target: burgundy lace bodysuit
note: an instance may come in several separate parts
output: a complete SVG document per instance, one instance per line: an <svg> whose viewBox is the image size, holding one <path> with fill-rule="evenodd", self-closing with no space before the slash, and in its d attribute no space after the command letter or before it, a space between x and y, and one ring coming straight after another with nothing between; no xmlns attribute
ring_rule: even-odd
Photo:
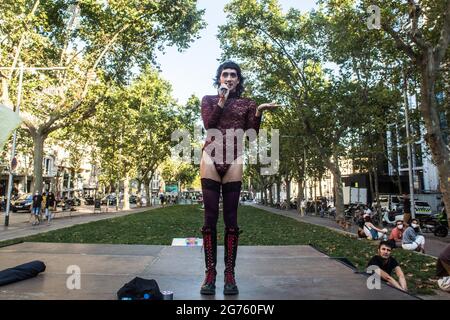
<svg viewBox="0 0 450 320"><path fill-rule="evenodd" d="M261 117L255 116L257 105L253 100L246 98L238 98L235 93L230 93L226 102L223 108L218 106L219 95L208 95L203 97L201 104L201 113L205 129L217 129L221 131L223 136L223 162L219 163L214 162L215 167L219 175L223 178L232 163L227 163L226 154L226 129L242 129L245 131L252 128L258 133L261 122ZM215 141L212 137L208 134L202 150ZM237 140L235 137L234 142L234 160L238 157L237 150ZM215 150L212 150L211 156L215 157ZM213 147L219 146L219 144Z"/></svg>

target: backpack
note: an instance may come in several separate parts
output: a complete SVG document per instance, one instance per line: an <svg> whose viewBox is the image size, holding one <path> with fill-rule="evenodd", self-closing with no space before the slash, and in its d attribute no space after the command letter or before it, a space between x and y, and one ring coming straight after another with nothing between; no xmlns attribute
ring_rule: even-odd
<svg viewBox="0 0 450 320"><path fill-rule="evenodd" d="M367 227L367 225L364 225L365 228L367 228L367 231L368 229L371 235L372 240L378 240L378 233L375 229Z"/></svg>
<svg viewBox="0 0 450 320"><path fill-rule="evenodd" d="M135 277L134 279L127 283L121 288L118 290L117 295L119 300L163 300L163 296L155 279L144 279L139 277Z"/></svg>

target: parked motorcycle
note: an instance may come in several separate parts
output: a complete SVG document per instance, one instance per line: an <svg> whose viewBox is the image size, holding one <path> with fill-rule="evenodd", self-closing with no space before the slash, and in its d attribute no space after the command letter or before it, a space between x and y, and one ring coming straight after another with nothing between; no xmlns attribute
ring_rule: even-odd
<svg viewBox="0 0 450 320"><path fill-rule="evenodd" d="M297 207L297 201L296 200L294 201L290 201L290 207L291 209L295 209L296 211Z"/></svg>
<svg viewBox="0 0 450 320"><path fill-rule="evenodd" d="M326 210L328 217L332 217L335 218L336 216L336 208L334 207L328 206L327 210Z"/></svg>
<svg viewBox="0 0 450 320"><path fill-rule="evenodd" d="M358 216L360 212L360 208L358 204L352 204L344 211L345 219L348 220L352 220L354 221L356 216Z"/></svg>
<svg viewBox="0 0 450 320"><path fill-rule="evenodd" d="M401 218L397 217L396 214L397 214L395 210L389 211L385 209L382 209L382 225L385 226L391 226L395 227L396 226L396 222L397 220L401 220ZM397 219L398 218L400 219Z"/></svg>
<svg viewBox="0 0 450 320"><path fill-rule="evenodd" d="M418 218L421 228L424 232L433 232L435 236L442 237L446 237L448 234L448 230L449 226L448 223L447 216L445 213L445 208L441 213L429 216L423 216Z"/></svg>

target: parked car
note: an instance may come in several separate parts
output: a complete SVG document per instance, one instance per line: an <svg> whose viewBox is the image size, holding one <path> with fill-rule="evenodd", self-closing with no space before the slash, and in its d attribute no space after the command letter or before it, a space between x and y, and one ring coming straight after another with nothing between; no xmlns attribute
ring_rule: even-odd
<svg viewBox="0 0 450 320"><path fill-rule="evenodd" d="M110 205L116 205L116 201L117 201L116 195L110 194L101 199L101 204L103 205L107 205L108 202L109 204Z"/></svg>
<svg viewBox="0 0 450 320"><path fill-rule="evenodd" d="M57 207L64 207L71 206L71 207L75 206L79 206L81 205L81 201L80 199L76 197L71 197L73 198L69 199L66 197L64 199L60 199L57 203Z"/></svg>
<svg viewBox="0 0 450 320"><path fill-rule="evenodd" d="M92 197L85 197L84 199L85 205L94 205L94 198Z"/></svg>
<svg viewBox="0 0 450 320"><path fill-rule="evenodd" d="M422 201L414 201L415 206L415 210L416 216L431 216L432 214L432 209L430 205L426 202ZM403 203L401 203L393 209L395 210L395 211L399 213L403 213Z"/></svg>
<svg viewBox="0 0 450 320"><path fill-rule="evenodd" d="M21 211L31 212L31 210L33 199L33 195L31 194L24 194L21 196L16 200L11 201L11 208L12 212L16 212Z"/></svg>
<svg viewBox="0 0 450 320"><path fill-rule="evenodd" d="M132 204L136 204L138 199L139 198L135 195L130 195L129 198L129 203Z"/></svg>

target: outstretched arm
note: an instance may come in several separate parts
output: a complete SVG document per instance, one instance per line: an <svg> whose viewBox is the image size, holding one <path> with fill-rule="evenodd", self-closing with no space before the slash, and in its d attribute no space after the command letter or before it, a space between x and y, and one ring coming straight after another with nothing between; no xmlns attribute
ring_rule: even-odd
<svg viewBox="0 0 450 320"><path fill-rule="evenodd" d="M376 272L380 275L381 279L385 280L388 284L392 285L392 286L401 290L404 290L400 284L391 276L380 268L379 268L374 271Z"/></svg>
<svg viewBox="0 0 450 320"><path fill-rule="evenodd" d="M256 116L261 116L263 111L266 110L272 110L276 108L281 107L281 105L274 103L264 103L257 107L256 114Z"/></svg>
<svg viewBox="0 0 450 320"><path fill-rule="evenodd" d="M247 114L247 116L245 130L252 129L254 129L258 134L260 126L262 118L262 114L257 112L257 106L256 102L252 101L251 100Z"/></svg>
<svg viewBox="0 0 450 320"><path fill-rule="evenodd" d="M280 105L273 103L265 103L258 106L257 105L253 100L250 105L249 111L247 115L247 124L246 129L250 129L251 128L255 129L258 134L263 112L265 110L271 110L281 106Z"/></svg>
<svg viewBox="0 0 450 320"><path fill-rule="evenodd" d="M408 290L406 280L403 272L399 265L394 269L399 280L400 285L403 290L406 291Z"/></svg>

